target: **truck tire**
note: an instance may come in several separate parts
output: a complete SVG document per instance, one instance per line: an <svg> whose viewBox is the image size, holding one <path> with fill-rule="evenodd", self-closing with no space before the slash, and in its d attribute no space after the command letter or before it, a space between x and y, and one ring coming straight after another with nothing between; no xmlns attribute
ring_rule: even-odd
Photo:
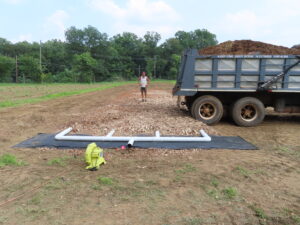
<svg viewBox="0 0 300 225"><path fill-rule="evenodd" d="M245 97L238 100L233 104L231 114L233 120L237 125L246 127L255 126L262 122L265 116L265 108L263 104L259 99L252 97Z"/></svg>
<svg viewBox="0 0 300 225"><path fill-rule="evenodd" d="M215 124L219 122L223 115L223 106L220 100L217 98L213 96L208 95L204 95L196 99L193 104L191 111L192 115L195 119L199 120L209 125Z"/></svg>

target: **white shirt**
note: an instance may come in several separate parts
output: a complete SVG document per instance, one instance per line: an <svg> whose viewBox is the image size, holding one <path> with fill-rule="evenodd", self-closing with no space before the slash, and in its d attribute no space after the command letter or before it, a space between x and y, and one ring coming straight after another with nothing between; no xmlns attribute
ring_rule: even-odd
<svg viewBox="0 0 300 225"><path fill-rule="evenodd" d="M141 87L146 87L148 82L147 81L148 77L146 76L143 77L142 75L140 78L140 81Z"/></svg>

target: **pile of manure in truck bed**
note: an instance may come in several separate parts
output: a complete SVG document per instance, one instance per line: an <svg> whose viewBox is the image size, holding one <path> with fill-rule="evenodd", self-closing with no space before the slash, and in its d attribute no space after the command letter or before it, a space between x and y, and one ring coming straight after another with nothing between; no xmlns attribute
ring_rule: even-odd
<svg viewBox="0 0 300 225"><path fill-rule="evenodd" d="M282 46L278 46L261 42L248 40L238 40L236 41L228 41L221 43L218 45L205 48L199 51L200 55L245 55L252 54L273 55L300 55L300 49L295 47L291 48L284 47Z"/></svg>
<svg viewBox="0 0 300 225"><path fill-rule="evenodd" d="M300 50L300 44L299 45L295 45L291 48L293 49Z"/></svg>

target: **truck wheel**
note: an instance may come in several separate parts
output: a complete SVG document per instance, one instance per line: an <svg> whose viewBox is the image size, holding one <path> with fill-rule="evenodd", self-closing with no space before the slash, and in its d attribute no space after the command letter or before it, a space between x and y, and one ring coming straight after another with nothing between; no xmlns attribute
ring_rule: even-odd
<svg viewBox="0 0 300 225"><path fill-rule="evenodd" d="M232 113L231 111L232 118L237 125L246 127L255 126L262 122L265 116L265 108L263 104L259 99L251 97L245 97L238 100L233 104L232 109Z"/></svg>
<svg viewBox="0 0 300 225"><path fill-rule="evenodd" d="M213 96L207 95L197 98L194 102L191 111L194 118L203 122L209 125L211 125L219 122L223 115L223 106L219 99Z"/></svg>

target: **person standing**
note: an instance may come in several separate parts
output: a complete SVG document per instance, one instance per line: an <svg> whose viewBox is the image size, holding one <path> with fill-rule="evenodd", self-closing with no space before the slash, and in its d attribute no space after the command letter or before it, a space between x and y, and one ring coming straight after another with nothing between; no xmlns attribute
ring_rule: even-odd
<svg viewBox="0 0 300 225"><path fill-rule="evenodd" d="M141 93L143 103L144 102L146 102L147 96L147 88L150 81L151 80L147 77L149 76L146 76L146 72L142 72L141 76L139 77L139 81Z"/></svg>

